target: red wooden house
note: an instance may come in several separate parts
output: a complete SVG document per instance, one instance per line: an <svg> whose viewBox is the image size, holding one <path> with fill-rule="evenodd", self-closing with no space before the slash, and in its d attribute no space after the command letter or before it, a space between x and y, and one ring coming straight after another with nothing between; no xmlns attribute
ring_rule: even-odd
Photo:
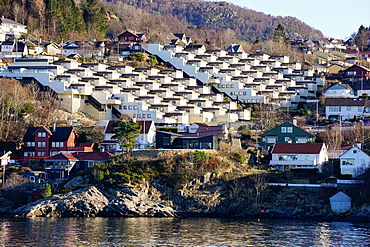
<svg viewBox="0 0 370 247"><path fill-rule="evenodd" d="M135 43L146 42L147 40L147 36L143 33L136 33L136 31L126 30L122 33L123 34L118 35L118 39L120 43Z"/></svg>
<svg viewBox="0 0 370 247"><path fill-rule="evenodd" d="M352 82L361 81L365 81L365 80L370 78L370 69L367 68L362 66L356 65L354 65L344 70L344 78L345 78Z"/></svg>
<svg viewBox="0 0 370 247"><path fill-rule="evenodd" d="M25 160L34 159L43 159L61 152L65 153L69 153L78 151L83 152L93 152L93 143L80 143L78 142L76 130L72 127L55 127L50 128L42 126L40 127L29 127L23 139L24 146L21 150Z"/></svg>

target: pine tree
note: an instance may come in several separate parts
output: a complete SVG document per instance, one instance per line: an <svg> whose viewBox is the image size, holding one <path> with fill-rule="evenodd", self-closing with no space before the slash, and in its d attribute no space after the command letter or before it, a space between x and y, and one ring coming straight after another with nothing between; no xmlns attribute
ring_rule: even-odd
<svg viewBox="0 0 370 247"><path fill-rule="evenodd" d="M46 183L44 187L43 192L42 191L41 195L43 198L47 198L51 196L52 194L52 192L50 184Z"/></svg>
<svg viewBox="0 0 370 247"><path fill-rule="evenodd" d="M111 139L117 139L120 143L121 148L124 150L128 150L134 147L135 146L137 137L138 137L141 130L141 126L140 126L135 122L121 121L117 123L116 123L114 127L114 131L115 135L111 137L113 138Z"/></svg>
<svg viewBox="0 0 370 247"><path fill-rule="evenodd" d="M287 43L288 39L287 35L284 28L281 24L278 24L278 25L275 29L273 36L273 40L276 42L283 43Z"/></svg>

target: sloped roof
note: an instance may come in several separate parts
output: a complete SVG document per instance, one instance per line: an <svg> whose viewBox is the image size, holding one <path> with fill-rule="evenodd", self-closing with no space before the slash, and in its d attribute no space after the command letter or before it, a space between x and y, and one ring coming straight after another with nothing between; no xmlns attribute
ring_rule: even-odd
<svg viewBox="0 0 370 247"><path fill-rule="evenodd" d="M45 159L47 161L64 160L83 161L93 160L96 161L105 161L109 159L109 158L114 155L108 152L77 152L73 153L60 153L53 156Z"/></svg>
<svg viewBox="0 0 370 247"><path fill-rule="evenodd" d="M346 84L342 84L339 83L335 84L325 90L326 93L327 91L333 89L331 88L337 87L339 86L345 88L343 89L353 90L351 86L352 85Z"/></svg>
<svg viewBox="0 0 370 247"><path fill-rule="evenodd" d="M370 104L370 102L366 99L358 98L327 98L325 101L325 106L369 106Z"/></svg>
<svg viewBox="0 0 370 247"><path fill-rule="evenodd" d="M276 143L273 148L272 153L273 154L278 154L276 153L285 154L319 154L322 149L324 144L322 143Z"/></svg>
<svg viewBox="0 0 370 247"><path fill-rule="evenodd" d="M347 195L341 191L337 193L328 199L332 200L330 201L334 200L335 201L350 201L352 198Z"/></svg>
<svg viewBox="0 0 370 247"><path fill-rule="evenodd" d="M282 127L293 127L295 129L294 133L298 135L304 135L312 138L315 136L311 134L300 128L296 126L291 123L287 122L286 122L282 124L260 135L260 136L265 137L263 136L275 135L276 131ZM298 129L298 133L297 131ZM278 132L280 132L279 130ZM286 134L285 132L284 134Z"/></svg>
<svg viewBox="0 0 370 247"><path fill-rule="evenodd" d="M12 24L13 25L24 26L26 26L22 24L12 20L5 18L1 18L0 21L0 23Z"/></svg>
<svg viewBox="0 0 370 247"><path fill-rule="evenodd" d="M34 136L35 132L41 128L43 128L51 135L50 140L51 141L64 141L68 140L68 138L73 130L73 127L56 127L56 129L54 133L51 128L45 127L29 127L27 130L25 135L24 136L23 141L33 141L35 140Z"/></svg>
<svg viewBox="0 0 370 247"><path fill-rule="evenodd" d="M60 153L58 154L57 154L51 157L46 158L45 161L64 160L71 160L78 161L78 160L73 154L69 153Z"/></svg>

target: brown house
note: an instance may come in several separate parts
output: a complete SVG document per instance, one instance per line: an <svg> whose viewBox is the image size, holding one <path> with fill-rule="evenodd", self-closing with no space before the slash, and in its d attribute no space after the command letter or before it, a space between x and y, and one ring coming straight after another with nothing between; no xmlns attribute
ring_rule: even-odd
<svg viewBox="0 0 370 247"><path fill-rule="evenodd" d="M356 65L354 65L344 70L344 78L352 82L362 81L367 80L370 78L370 69L367 68L362 66Z"/></svg>
<svg viewBox="0 0 370 247"><path fill-rule="evenodd" d="M136 33L136 31L126 30L122 33L123 34L118 35L118 39L120 43L131 43L136 42L134 43L146 42L147 40L147 36L143 33Z"/></svg>

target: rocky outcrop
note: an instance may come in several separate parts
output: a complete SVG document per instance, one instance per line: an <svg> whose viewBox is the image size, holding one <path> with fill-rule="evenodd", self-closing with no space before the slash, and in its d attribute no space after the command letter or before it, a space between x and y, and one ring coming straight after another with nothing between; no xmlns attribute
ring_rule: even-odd
<svg viewBox="0 0 370 247"><path fill-rule="evenodd" d="M15 215L29 217L83 217L106 216L174 216L174 211L172 208L158 202L151 201L145 193L137 193L131 188L126 188L122 190L115 190L103 191L94 186L90 186L90 187L79 189L75 191L60 195L55 195L49 198L34 202L21 207L11 212Z"/></svg>

